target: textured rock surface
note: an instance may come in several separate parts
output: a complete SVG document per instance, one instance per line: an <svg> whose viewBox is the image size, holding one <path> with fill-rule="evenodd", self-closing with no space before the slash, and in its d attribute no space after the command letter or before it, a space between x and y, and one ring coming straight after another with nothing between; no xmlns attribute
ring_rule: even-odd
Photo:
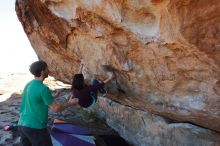
<svg viewBox="0 0 220 146"><path fill-rule="evenodd" d="M112 127L119 132L119 134L125 138L129 142L137 146L146 146L150 145L155 146L216 146L220 145L219 134L212 132L209 130L199 127L193 125L188 123L176 123L169 119L165 119L150 113L150 112L139 110L132 107L121 105L121 104L105 98L100 98L98 106L94 106L91 110L97 113L101 118L106 119L106 122Z"/></svg>
<svg viewBox="0 0 220 146"><path fill-rule="evenodd" d="M84 73L87 78L91 79L93 74L99 74L102 79L106 76L99 66L102 64L109 64L114 67L117 79L110 84L112 97L114 100L130 106L144 111L148 111L154 114L181 122L189 122L220 132L220 86L218 82L220 79L220 53L220 4L219 0L185 0L183 1L175 0L97 0L93 1L89 0L17 0L16 5L17 14L30 41L39 58L44 60L48 63L52 75L58 79L69 83L73 74L77 72L81 61L83 61L86 66ZM117 86L120 85L120 90L117 90Z"/></svg>

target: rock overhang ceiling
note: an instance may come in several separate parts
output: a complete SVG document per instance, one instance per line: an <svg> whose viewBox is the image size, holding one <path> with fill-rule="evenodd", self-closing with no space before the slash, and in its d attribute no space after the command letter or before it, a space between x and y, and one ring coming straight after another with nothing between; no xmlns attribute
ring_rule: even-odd
<svg viewBox="0 0 220 146"><path fill-rule="evenodd" d="M113 99L127 105L143 110L147 110L151 112L174 120L190 122L220 132L220 103L219 92L220 88L217 83L220 79L220 53L220 4L218 0L186 0L182 1L176 0L106 0L25 0L17 0L16 5L17 14L30 41L32 46L40 59L44 60L48 63L52 75L58 79L70 83L73 74L77 72L81 61L85 63L86 68L83 71L87 79L91 79L95 73L101 78L105 78L105 74L100 67L101 64L108 64L114 67L117 79L108 86Z"/></svg>

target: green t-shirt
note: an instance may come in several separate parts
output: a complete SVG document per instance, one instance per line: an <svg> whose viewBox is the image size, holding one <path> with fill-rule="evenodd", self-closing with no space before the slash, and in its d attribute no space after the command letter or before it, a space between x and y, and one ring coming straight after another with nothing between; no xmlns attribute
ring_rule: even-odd
<svg viewBox="0 0 220 146"><path fill-rule="evenodd" d="M48 120L48 105L50 105L54 100L51 93L50 89L39 80L31 80L25 87L23 93L21 105L20 110L20 116L19 120L18 125L32 128L41 129L46 128Z"/></svg>

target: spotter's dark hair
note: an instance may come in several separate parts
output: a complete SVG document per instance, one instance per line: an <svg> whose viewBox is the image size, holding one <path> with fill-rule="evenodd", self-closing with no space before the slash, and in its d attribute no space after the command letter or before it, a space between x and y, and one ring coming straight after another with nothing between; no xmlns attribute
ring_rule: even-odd
<svg viewBox="0 0 220 146"><path fill-rule="evenodd" d="M37 61L33 63L30 65L29 71L36 77L40 77L41 76L41 72L43 71L48 67L46 62L42 61Z"/></svg>

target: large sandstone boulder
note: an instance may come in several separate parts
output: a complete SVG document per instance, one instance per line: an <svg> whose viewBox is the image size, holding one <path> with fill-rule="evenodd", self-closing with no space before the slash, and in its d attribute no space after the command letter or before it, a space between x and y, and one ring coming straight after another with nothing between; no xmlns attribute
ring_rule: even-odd
<svg viewBox="0 0 220 146"><path fill-rule="evenodd" d="M87 79L91 79L95 73L101 78L105 78L105 73L99 66L105 64L111 65L115 69L116 78L109 86L111 96L106 97L124 106L132 107L132 110L121 110L121 112L115 112L115 116L122 115L126 112L131 113L127 115L139 116L136 120L141 120L140 116L137 110L149 112L158 116L173 120L176 123L186 122L210 129L220 133L220 87L219 83L220 77L220 0L111 0L16 0L16 9L18 17L38 57L48 63L52 75L62 81L70 83L73 74L77 72L81 61L87 66L83 71ZM118 120L113 116L111 121L123 126L124 122L128 122L129 128L135 129L138 127L132 127L132 121ZM134 135L134 130L126 131L128 135ZM110 104L106 107L99 104L99 110L112 105ZM136 136L143 137L145 132L143 132ZM220 138L218 134L214 134L216 139ZM148 116L142 118L148 121ZM131 143L138 145L134 140ZM167 132L171 128L168 125ZM172 145L168 142L163 144ZM110 114L106 111L106 115ZM180 137L184 137L183 133Z"/></svg>

